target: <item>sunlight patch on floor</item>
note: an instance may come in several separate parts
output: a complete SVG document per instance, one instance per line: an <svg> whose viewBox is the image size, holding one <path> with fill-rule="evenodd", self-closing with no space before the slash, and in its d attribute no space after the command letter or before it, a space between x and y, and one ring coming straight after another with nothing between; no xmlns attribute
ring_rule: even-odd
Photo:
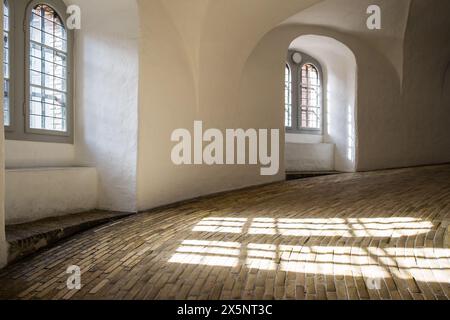
<svg viewBox="0 0 450 320"><path fill-rule="evenodd" d="M380 247L372 246L363 247L333 246L300 246L284 244L227 242L219 241L185 240L170 259L169 263L206 265L211 266L234 267L242 265L250 269L280 271L331 276L343 276L386 279L393 276L399 279L408 279L413 278L417 281L427 281L445 283L450 283L450 250L435 248ZM394 239L404 237L411 237L430 232L434 227L433 223L420 219L405 217L377 218L364 218L298 219L282 218L278 219L263 217L250 219L242 218L226 218L215 217L202 220L193 228L192 232L204 232L213 234L242 234L248 237L262 235L274 236L277 240L279 236L312 237L325 237Z"/></svg>
<svg viewBox="0 0 450 320"><path fill-rule="evenodd" d="M201 220L191 231L196 232L226 233L239 234L245 232L251 235L276 235L300 237L325 236L330 237L338 236L347 238L356 237L381 237L398 238L406 236L413 236L426 233L433 229L433 223L419 219L398 217L399 218L369 218L331 219L284 219L262 218L249 219L227 218L209 218Z"/></svg>
<svg viewBox="0 0 450 320"><path fill-rule="evenodd" d="M383 279L390 278L391 274L400 279L414 278L418 281L438 281L442 283L450 283L450 249L419 248L418 249L367 247L317 246L303 246L264 244L251 243L245 246L235 243L186 240L169 261L170 263L191 264L228 267L236 267L241 264L250 269L272 271L276 270L296 273L317 274L336 276L356 276L368 278L378 278Z"/></svg>

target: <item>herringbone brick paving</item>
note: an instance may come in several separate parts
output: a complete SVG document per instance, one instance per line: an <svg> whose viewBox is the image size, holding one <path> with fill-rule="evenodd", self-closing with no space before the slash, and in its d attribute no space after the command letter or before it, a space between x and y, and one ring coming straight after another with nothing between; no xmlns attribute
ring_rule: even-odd
<svg viewBox="0 0 450 320"><path fill-rule="evenodd" d="M448 299L450 295L450 249L443 244L450 221L450 166L431 167L334 176L287 182L225 194L135 216L82 233L59 245L0 272L0 298L15 299L409 299ZM71 265L79 265L82 271L82 290L68 290L66 269Z"/></svg>

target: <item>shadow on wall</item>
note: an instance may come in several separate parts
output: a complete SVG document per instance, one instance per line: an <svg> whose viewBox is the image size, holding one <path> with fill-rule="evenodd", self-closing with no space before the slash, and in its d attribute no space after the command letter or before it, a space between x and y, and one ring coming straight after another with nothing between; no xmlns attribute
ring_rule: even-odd
<svg viewBox="0 0 450 320"><path fill-rule="evenodd" d="M450 161L450 136L449 132L450 124L450 77L449 73L450 47L450 20L447 15L450 10L450 1L435 1L430 5L430 1L420 0L414 0L411 6L404 46L404 78L402 103L405 109L404 121L410 124L404 138L404 145L409 149L411 165L445 163Z"/></svg>

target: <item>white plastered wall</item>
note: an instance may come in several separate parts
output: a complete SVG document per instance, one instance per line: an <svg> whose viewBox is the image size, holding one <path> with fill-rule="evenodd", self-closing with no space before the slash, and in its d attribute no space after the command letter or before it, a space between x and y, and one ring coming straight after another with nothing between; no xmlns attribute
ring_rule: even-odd
<svg viewBox="0 0 450 320"><path fill-rule="evenodd" d="M99 209L132 212L136 212L136 179L137 145L138 80L139 68L138 53L139 21L137 4L135 0L69 0L66 4L76 4L81 8L82 18L81 30L77 30L75 34L75 93L74 100L76 113L75 126L75 162L79 165L97 167L99 179Z"/></svg>
<svg viewBox="0 0 450 320"><path fill-rule="evenodd" d="M283 114L273 107L279 103L281 91L269 96L269 102L260 107L261 92L274 89L263 81L249 85L248 81L259 70L253 70L248 58L264 34L293 14L319 1L309 0L284 0L281 7L279 0L262 1L258 0L245 0L245 7L240 0L189 1L181 0L165 1L157 0L141 0L139 4L141 32L139 114L138 194L138 205L141 210L207 194L280 180L284 180L284 140L281 144L280 170L277 176L264 177L260 176L260 166L175 166L170 159L171 150L175 144L169 140L174 129L183 128L192 130L194 120L203 120L205 128L216 128L222 130L229 128L279 129L284 133ZM275 74L276 78L282 83L282 78Z"/></svg>
<svg viewBox="0 0 450 320"><path fill-rule="evenodd" d="M61 144L37 142L21 141L5 140L5 164L7 169L28 168L57 167L67 167L75 165L75 147L71 144Z"/></svg>
<svg viewBox="0 0 450 320"><path fill-rule="evenodd" d="M335 147L333 144L319 143L286 143L285 157L286 169L287 172L321 172L334 171L335 167Z"/></svg>

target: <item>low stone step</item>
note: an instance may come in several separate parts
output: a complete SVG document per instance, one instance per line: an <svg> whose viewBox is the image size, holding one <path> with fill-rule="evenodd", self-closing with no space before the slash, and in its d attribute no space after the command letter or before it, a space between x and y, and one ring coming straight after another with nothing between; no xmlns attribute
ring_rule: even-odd
<svg viewBox="0 0 450 320"><path fill-rule="evenodd" d="M115 221L131 215L130 213L123 213L103 211L93 211L83 213L75 214L59 217L43 219L35 222L20 224L6 226L6 237L9 244L8 257L8 263L10 264L26 257L61 240L83 231L96 227L100 225Z"/></svg>

